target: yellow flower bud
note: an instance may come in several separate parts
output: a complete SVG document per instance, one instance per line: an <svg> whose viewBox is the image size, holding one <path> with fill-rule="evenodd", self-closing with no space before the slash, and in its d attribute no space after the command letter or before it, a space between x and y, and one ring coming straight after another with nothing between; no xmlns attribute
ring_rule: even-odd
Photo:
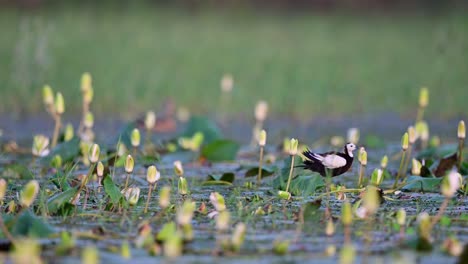
<svg viewBox="0 0 468 264"><path fill-rule="evenodd" d="M367 164L367 153L364 147L361 147L359 150L359 152L358 159L361 164L361 165L366 166Z"/></svg>
<svg viewBox="0 0 468 264"><path fill-rule="evenodd" d="M367 212L371 215L375 213L378 209L380 205L380 200L378 188L372 185L369 185L364 195L363 200L363 207L366 208Z"/></svg>
<svg viewBox="0 0 468 264"><path fill-rule="evenodd" d="M424 87L422 87L420 91L419 98L419 106L423 108L427 106L429 101L429 93L428 88Z"/></svg>
<svg viewBox="0 0 468 264"><path fill-rule="evenodd" d="M266 144L267 134L265 130L261 130L260 134L259 135L258 142L259 146L264 147Z"/></svg>
<svg viewBox="0 0 468 264"><path fill-rule="evenodd" d="M424 121L419 121L421 122L416 123L415 129L417 133L421 139L423 141L427 141L429 138L429 129L428 124Z"/></svg>
<svg viewBox="0 0 468 264"><path fill-rule="evenodd" d="M103 177L104 171L104 167L103 163L99 161L97 165L97 176L99 177Z"/></svg>
<svg viewBox="0 0 468 264"><path fill-rule="evenodd" d="M397 211L397 212L396 216L397 224L401 226L404 226L406 222L406 213L405 209L401 208Z"/></svg>
<svg viewBox="0 0 468 264"><path fill-rule="evenodd" d="M55 110L57 114L63 114L65 111L65 104L64 99L61 93L59 91L56 95L55 102Z"/></svg>
<svg viewBox="0 0 468 264"><path fill-rule="evenodd" d="M408 129L409 142L411 145L415 143L418 137L417 133L414 127L413 126L409 126Z"/></svg>
<svg viewBox="0 0 468 264"><path fill-rule="evenodd" d="M356 250L354 246L351 244L344 244L340 251L339 262L341 264L350 264L355 263Z"/></svg>
<svg viewBox="0 0 468 264"><path fill-rule="evenodd" d="M94 115L90 112L89 111L85 114L84 121L83 123L86 128L92 128L94 123Z"/></svg>
<svg viewBox="0 0 468 264"><path fill-rule="evenodd" d="M92 88L92 78L90 73L87 72L83 74L81 78L81 91L85 92Z"/></svg>
<svg viewBox="0 0 468 264"><path fill-rule="evenodd" d="M413 175L417 175L419 176L421 172L422 165L421 162L416 159L413 158L412 161L412 167L411 172Z"/></svg>
<svg viewBox="0 0 468 264"><path fill-rule="evenodd" d="M290 142L290 149L289 153L292 157L293 156L297 154L298 146L298 140L293 138L292 138Z"/></svg>
<svg viewBox="0 0 468 264"><path fill-rule="evenodd" d="M380 164L382 169L385 169L387 167L388 163L388 158L386 154L381 160L381 163Z"/></svg>
<svg viewBox="0 0 468 264"><path fill-rule="evenodd" d="M352 144L357 144L359 141L360 133L358 128L349 128L347 132L347 142L354 143Z"/></svg>
<svg viewBox="0 0 468 264"><path fill-rule="evenodd" d="M66 141L70 141L74 136L74 129L72 124L70 123L68 123L65 128L64 136L64 140Z"/></svg>
<svg viewBox="0 0 468 264"><path fill-rule="evenodd" d="M48 155L50 151L49 150L48 148L49 144L49 140L46 136L42 135L36 135L35 137L34 135L32 150L32 154L37 157L43 157Z"/></svg>
<svg viewBox="0 0 468 264"><path fill-rule="evenodd" d="M403 150L406 151L408 149L409 145L409 136L407 132L406 131L402 138L401 145Z"/></svg>
<svg viewBox="0 0 468 264"><path fill-rule="evenodd" d="M156 123L156 115L153 111L149 111L146 113L145 120L145 126L146 130L150 130L153 129Z"/></svg>
<svg viewBox="0 0 468 264"><path fill-rule="evenodd" d="M100 148L98 144L93 144L91 148L90 147L89 157L89 161L94 164L95 162L96 164L99 160L100 152Z"/></svg>
<svg viewBox="0 0 468 264"><path fill-rule="evenodd" d="M138 147L140 144L141 138L140 131L136 128L132 130L131 135L131 143L133 147Z"/></svg>
<svg viewBox="0 0 468 264"><path fill-rule="evenodd" d="M94 91L92 87L88 90L83 92L83 99L84 103L89 104L92 102L94 95Z"/></svg>
<svg viewBox="0 0 468 264"><path fill-rule="evenodd" d="M332 219L331 219L327 221L326 229L325 230L325 234L328 236L332 236L334 234L335 230L334 224Z"/></svg>
<svg viewBox="0 0 468 264"><path fill-rule="evenodd" d="M128 173L132 173L134 168L134 160L132 156L131 155L127 155L126 161L125 164L125 171Z"/></svg>
<svg viewBox="0 0 468 264"><path fill-rule="evenodd" d="M371 176L371 184L375 186L379 186L382 182L384 177L383 176L383 170L381 169L375 169Z"/></svg>
<svg viewBox="0 0 468 264"><path fill-rule="evenodd" d="M34 201L39 191L39 183L35 180L31 180L33 181L28 182L22 190L20 194L20 203L22 207L27 208L31 206L31 205Z"/></svg>
<svg viewBox="0 0 468 264"><path fill-rule="evenodd" d="M166 208L169 206L170 202L170 194L171 188L167 186L165 186L160 190L159 199L159 204L162 209Z"/></svg>
<svg viewBox="0 0 468 264"><path fill-rule="evenodd" d="M188 225L191 223L196 206L195 202L189 201L191 200L186 200L181 207L178 208L176 216L177 220L177 223L182 226L184 225Z"/></svg>
<svg viewBox="0 0 468 264"><path fill-rule="evenodd" d="M147 178L148 183L153 184L157 182L160 178L160 173L154 165L148 167L147 171L147 175L146 180Z"/></svg>
<svg viewBox="0 0 468 264"><path fill-rule="evenodd" d="M124 259L129 260L131 257L131 250L128 242L126 241L124 241L121 246L121 255Z"/></svg>
<svg viewBox="0 0 468 264"><path fill-rule="evenodd" d="M221 80L221 85L220 83L221 89L222 91L227 93L231 92L233 88L234 82L233 78L231 74L225 74Z"/></svg>
<svg viewBox="0 0 468 264"><path fill-rule="evenodd" d="M234 251L239 251L243 243L244 243L246 230L246 226L244 223L240 222L235 226L234 231L232 235L231 242Z"/></svg>
<svg viewBox="0 0 468 264"><path fill-rule="evenodd" d="M42 92L43 102L46 106L49 106L54 104L54 97L52 89L49 85L45 85L43 88Z"/></svg>
<svg viewBox="0 0 468 264"><path fill-rule="evenodd" d="M230 215L229 211L225 210L220 212L219 213L216 218L216 226L217 230L222 231L228 230L229 226L230 219Z"/></svg>
<svg viewBox="0 0 468 264"><path fill-rule="evenodd" d="M453 170L451 172L442 179L441 188L441 193L448 198L449 198L453 197L459 188L460 188L462 180L462 176L457 171Z"/></svg>
<svg viewBox="0 0 468 264"><path fill-rule="evenodd" d="M174 167L174 171L176 175L180 177L183 176L184 172L181 161L176 161L173 163Z"/></svg>
<svg viewBox="0 0 468 264"><path fill-rule="evenodd" d="M86 247L85 247L82 253L82 263L85 264L99 264L100 262L99 257L99 253L97 248L93 246L88 246Z"/></svg>
<svg viewBox="0 0 468 264"><path fill-rule="evenodd" d="M278 195L280 199L289 200L291 198L291 194L289 192L283 191L278 191Z"/></svg>
<svg viewBox="0 0 468 264"><path fill-rule="evenodd" d="M217 212L223 211L226 209L225 200L223 196L217 192L212 192L209 197L211 202L215 208Z"/></svg>
<svg viewBox="0 0 468 264"><path fill-rule="evenodd" d="M457 135L459 139L465 139L466 135L465 124L463 120L461 120L458 125Z"/></svg>
<svg viewBox="0 0 468 264"><path fill-rule="evenodd" d="M353 218L352 210L351 205L349 202L350 201L345 201L342 206L342 212L341 210L342 216L341 220L343 224L344 225L351 225Z"/></svg>
<svg viewBox="0 0 468 264"><path fill-rule="evenodd" d="M184 177L180 176L178 182L178 190L179 194L184 195L186 195L188 192L188 185L187 181Z"/></svg>

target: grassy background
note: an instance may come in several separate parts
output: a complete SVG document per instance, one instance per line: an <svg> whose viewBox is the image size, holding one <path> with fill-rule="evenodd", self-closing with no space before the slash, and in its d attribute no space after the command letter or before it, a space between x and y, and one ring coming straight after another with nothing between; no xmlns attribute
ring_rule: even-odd
<svg viewBox="0 0 468 264"><path fill-rule="evenodd" d="M196 112L212 112L219 107L219 81L224 72L231 72L235 78L231 113L235 115L250 114L256 101L263 98L271 104L271 111L277 114L291 114L304 118L315 117L320 114L341 115L392 111L404 114L415 111L419 87L428 86L431 92L431 113L443 117L468 113L468 16L464 13L451 12L440 15L415 14L371 15L334 13L330 14L257 14L250 12L229 13L209 11L193 13L140 7L126 9L73 7L49 8L25 12L14 10L0 10L0 91L1 95L0 114L43 112L41 89L45 82L64 93L68 110L78 113L80 108L79 78L87 70L94 76L95 100L92 107L95 112L127 116L149 109L158 109L166 98L171 97L179 105L183 105Z"/></svg>

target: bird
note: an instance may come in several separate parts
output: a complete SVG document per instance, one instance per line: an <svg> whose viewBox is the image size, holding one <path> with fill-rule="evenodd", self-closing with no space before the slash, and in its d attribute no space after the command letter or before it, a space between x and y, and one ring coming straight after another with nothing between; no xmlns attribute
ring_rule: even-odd
<svg viewBox="0 0 468 264"><path fill-rule="evenodd" d="M320 173L322 176L326 176L328 170L332 177L340 175L348 171L352 165L354 157L353 155L353 151L356 150L356 145L352 143L347 143L344 147L344 152L335 152L335 151L323 153L314 153L309 150L304 151L302 154L304 155L305 159L302 167L309 170Z"/></svg>

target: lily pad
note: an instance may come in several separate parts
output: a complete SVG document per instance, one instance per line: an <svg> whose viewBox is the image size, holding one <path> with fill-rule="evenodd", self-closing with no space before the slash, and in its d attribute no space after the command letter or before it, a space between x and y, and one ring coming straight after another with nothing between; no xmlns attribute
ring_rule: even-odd
<svg viewBox="0 0 468 264"><path fill-rule="evenodd" d="M184 132L179 136L184 137L192 137L195 133L200 132L204 135L204 142L208 144L223 137L221 131L218 127L213 121L206 117L202 116L194 116L190 118L190 119Z"/></svg>
<svg viewBox="0 0 468 264"><path fill-rule="evenodd" d="M44 165L45 166L50 165L51 162L56 155L60 156L62 160L63 163L69 162L73 161L76 157L80 155L80 139L76 137L68 141L59 144L54 148L52 150L48 155L40 159L40 163Z"/></svg>
<svg viewBox="0 0 468 264"><path fill-rule="evenodd" d="M110 198L113 204L118 204L121 198L123 197L119 189L112 180L111 177L107 176L109 177L105 177L103 181L104 189L106 193Z"/></svg>
<svg viewBox="0 0 468 264"><path fill-rule="evenodd" d="M207 179L204 183L203 181L203 185L232 185L235 179L235 174L231 172L229 172L221 175L213 174L208 175Z"/></svg>
<svg viewBox="0 0 468 264"><path fill-rule="evenodd" d="M265 177L271 176L275 173L276 169L277 168L267 166L263 166L265 167L262 167L262 178ZM258 175L259 167L254 167L249 169L248 169L245 174L245 177L253 177Z"/></svg>
<svg viewBox="0 0 468 264"><path fill-rule="evenodd" d="M47 223L43 219L36 216L29 210L26 210L18 216L10 215L6 215L0 216L4 218L5 225L11 227L10 232L15 236L25 236L39 238L43 238L47 237L54 232L53 228Z"/></svg>
<svg viewBox="0 0 468 264"><path fill-rule="evenodd" d="M28 179L32 179L35 177L32 173L26 166L19 164L13 163L15 164L11 164L4 167L2 172L1 174L3 178L9 178Z"/></svg>
<svg viewBox="0 0 468 264"><path fill-rule="evenodd" d="M237 142L230 140L215 140L208 144L203 147L201 151L201 155L205 158L210 161L230 161L235 159L240 146Z"/></svg>
<svg viewBox="0 0 468 264"><path fill-rule="evenodd" d="M57 211L61 208L73 198L77 191L77 187L73 188L71 188L66 191L58 193L47 200L47 206L49 214L53 215L57 213Z"/></svg>
<svg viewBox="0 0 468 264"><path fill-rule="evenodd" d="M440 190L441 178L426 178L418 176L409 176L407 182L407 183L402 189L403 191L412 192L439 192Z"/></svg>
<svg viewBox="0 0 468 264"><path fill-rule="evenodd" d="M303 175L299 176L292 180L291 179L290 190L291 194L295 195L296 196L309 196L314 194L319 190L326 186L322 176L318 174L314 174L312 175Z"/></svg>

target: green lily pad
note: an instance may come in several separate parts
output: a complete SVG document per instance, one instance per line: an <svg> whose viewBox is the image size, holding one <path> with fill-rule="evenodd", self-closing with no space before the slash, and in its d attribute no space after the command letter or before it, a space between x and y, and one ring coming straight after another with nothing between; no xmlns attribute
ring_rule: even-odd
<svg viewBox="0 0 468 264"><path fill-rule="evenodd" d="M313 174L311 175L303 175L299 176L292 180L291 179L290 190L291 194L295 195L296 196L308 196L313 195L319 190L326 186L322 176L318 174Z"/></svg>
<svg viewBox="0 0 468 264"><path fill-rule="evenodd" d="M34 179L34 175L32 173L26 166L19 164L13 163L15 164L10 164L4 167L2 172L1 174L3 178L9 178L28 179Z"/></svg>
<svg viewBox="0 0 468 264"><path fill-rule="evenodd" d="M74 137L74 138L68 141L60 143L54 148L52 150L48 155L40 159L40 163L45 166L46 166L50 165L54 157L57 155L61 157L63 163L70 162L80 155L80 139L76 137Z"/></svg>
<svg viewBox="0 0 468 264"><path fill-rule="evenodd" d="M71 188L63 192L61 192L53 196L48 199L47 204L49 214L54 215L60 210L59 209L63 207L66 203L69 203L76 193L78 189L76 186L75 188Z"/></svg>
<svg viewBox="0 0 468 264"><path fill-rule="evenodd" d="M235 159L240 146L238 143L230 140L216 140L204 146L201 151L201 155L205 158L210 161L230 161Z"/></svg>
<svg viewBox="0 0 468 264"><path fill-rule="evenodd" d="M106 193L110 198L113 204L118 204L121 198L123 197L121 193L119 188L115 184L112 180L111 177L107 176L109 177L105 177L103 181L104 189Z"/></svg>
<svg viewBox="0 0 468 264"><path fill-rule="evenodd" d="M179 137L192 137L195 133L200 132L202 133L204 138L204 142L208 144L223 137L221 131L218 127L213 121L206 117L202 116L193 116L189 120L185 130Z"/></svg>
<svg viewBox="0 0 468 264"><path fill-rule="evenodd" d="M221 175L217 174L212 174L208 175L206 181L202 183L204 184L202 185L232 185L235 179L235 174L231 172L229 172Z"/></svg>
<svg viewBox="0 0 468 264"><path fill-rule="evenodd" d="M43 219L36 216L29 210L26 210L18 216L10 215L4 215L0 217L3 217L6 226L11 227L10 230L11 234L15 236L25 236L39 238L43 238L47 237L54 232L53 228L46 222ZM0 233L2 237L5 234Z"/></svg>
<svg viewBox="0 0 468 264"><path fill-rule="evenodd" d="M271 176L275 173L276 169L273 167L264 166L263 168L262 166L262 178L265 177ZM245 177L252 177L257 176L259 171L259 167L255 167L248 169L245 174Z"/></svg>
<svg viewBox="0 0 468 264"><path fill-rule="evenodd" d="M426 178L418 176L409 176L407 180L407 184L402 188L402 191L413 192L439 192L440 190L441 178Z"/></svg>
<svg viewBox="0 0 468 264"><path fill-rule="evenodd" d="M171 222L164 224L164 225L159 232L156 237L156 240L160 242L166 241L169 237L173 236L176 232L176 226L175 222Z"/></svg>

